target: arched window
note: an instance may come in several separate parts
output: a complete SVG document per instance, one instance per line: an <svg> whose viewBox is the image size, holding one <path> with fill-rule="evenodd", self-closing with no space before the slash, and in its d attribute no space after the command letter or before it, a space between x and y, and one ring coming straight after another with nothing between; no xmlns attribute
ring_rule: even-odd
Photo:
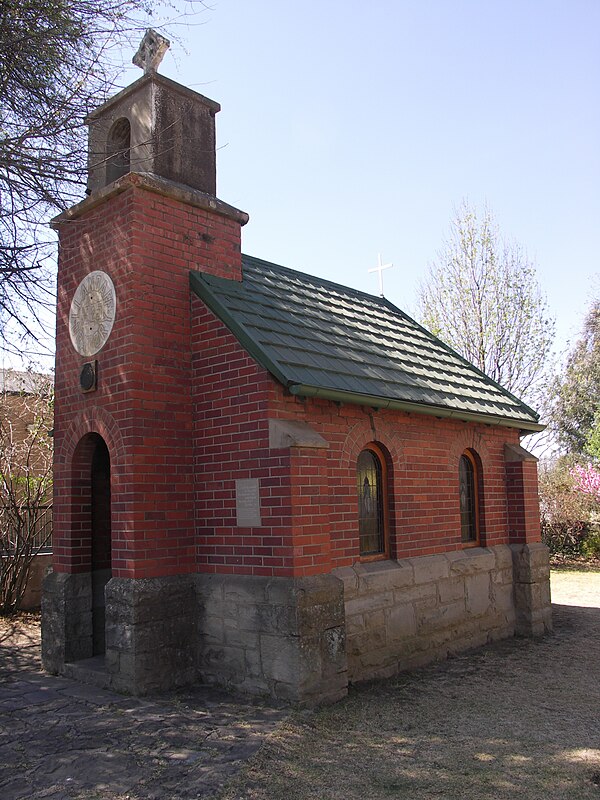
<svg viewBox="0 0 600 800"><path fill-rule="evenodd" d="M357 463L357 486L359 510L359 529L360 555L364 558L386 558L389 554L387 483L386 461L380 450L374 445L370 445L360 453Z"/></svg>
<svg viewBox="0 0 600 800"><path fill-rule="evenodd" d="M473 453L469 450L465 450L459 460L459 482L461 529L461 538L464 545L478 546L480 542L480 486L481 476L478 461Z"/></svg>
<svg viewBox="0 0 600 800"><path fill-rule="evenodd" d="M110 183L126 174L130 172L130 160L131 130L129 120L125 118L120 118L114 123L109 132L107 140L107 183Z"/></svg>

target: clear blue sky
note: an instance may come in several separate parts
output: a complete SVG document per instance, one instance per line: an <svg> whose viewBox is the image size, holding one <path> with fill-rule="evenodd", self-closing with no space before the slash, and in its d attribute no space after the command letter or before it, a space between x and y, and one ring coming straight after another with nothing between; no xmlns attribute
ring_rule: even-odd
<svg viewBox="0 0 600 800"><path fill-rule="evenodd" d="M488 202L505 235L518 241L537 265L538 277L557 320L558 348L577 335L590 297L599 293L600 213L600 2L593 0L374 0L368 3L343 0L297 3L268 0L214 0L192 27L180 29L183 45L174 43L159 71L222 103L218 118L218 197L251 214L242 236L244 252L377 294L377 276L367 274L379 254L396 266L385 273L385 295L403 309L414 313L417 284L447 235L454 208L465 198L478 207ZM127 78L140 75L134 67Z"/></svg>

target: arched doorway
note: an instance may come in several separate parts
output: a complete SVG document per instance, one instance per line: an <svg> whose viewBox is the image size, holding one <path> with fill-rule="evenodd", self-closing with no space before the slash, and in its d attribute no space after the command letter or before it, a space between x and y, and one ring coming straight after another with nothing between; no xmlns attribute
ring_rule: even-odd
<svg viewBox="0 0 600 800"><path fill-rule="evenodd" d="M110 478L110 458L107 446L101 438L97 436L98 440L93 452L91 470L91 552L92 598L93 655L103 654L105 650L105 604L104 589L111 576L111 501Z"/></svg>
<svg viewBox="0 0 600 800"><path fill-rule="evenodd" d="M77 559L79 563L76 572L88 574L91 585L89 589L92 623L92 641L85 657L100 655L105 652L105 587L111 576L111 472L109 451L103 438L98 433L88 433L80 440L76 448L72 464L71 527L71 545L78 553Z"/></svg>

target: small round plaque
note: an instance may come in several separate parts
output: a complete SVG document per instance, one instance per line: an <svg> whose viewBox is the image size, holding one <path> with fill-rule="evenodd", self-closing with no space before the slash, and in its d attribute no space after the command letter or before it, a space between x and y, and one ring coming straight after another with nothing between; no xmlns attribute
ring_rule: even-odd
<svg viewBox="0 0 600 800"><path fill-rule="evenodd" d="M116 297L114 285L109 275L102 271L93 271L84 278L77 288L72 300L69 317L69 330L72 343L76 351L82 356L89 357L96 354L107 342L114 324L116 312Z"/></svg>
<svg viewBox="0 0 600 800"><path fill-rule="evenodd" d="M88 362L82 366L80 373L80 387L84 392L88 392L96 387L96 379L95 364Z"/></svg>

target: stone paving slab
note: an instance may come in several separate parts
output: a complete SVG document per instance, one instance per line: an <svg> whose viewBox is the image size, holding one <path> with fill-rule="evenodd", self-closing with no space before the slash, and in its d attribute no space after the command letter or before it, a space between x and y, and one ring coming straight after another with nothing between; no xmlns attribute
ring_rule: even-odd
<svg viewBox="0 0 600 800"><path fill-rule="evenodd" d="M42 673L39 657L39 625L31 622L23 626L0 624L0 799L5 800L180 800L211 797L260 746L266 736L288 715L285 709L263 706L210 689L200 688L157 698L131 698Z"/></svg>

